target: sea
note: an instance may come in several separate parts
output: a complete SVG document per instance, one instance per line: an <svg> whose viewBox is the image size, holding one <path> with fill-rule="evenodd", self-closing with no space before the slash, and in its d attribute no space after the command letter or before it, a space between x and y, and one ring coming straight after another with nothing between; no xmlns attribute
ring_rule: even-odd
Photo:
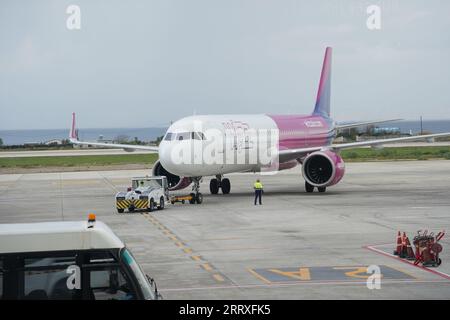
<svg viewBox="0 0 450 320"><path fill-rule="evenodd" d="M105 140L113 140L119 136L128 137L132 140L136 137L142 141L154 141L158 137L163 135L168 128L153 127L149 128L101 128L79 129L79 140L95 141L101 138ZM37 130L0 130L0 137L3 141L3 145L21 145L29 143L43 143L55 139L66 139L69 134L69 129L58 129L44 130L41 129ZM406 121L390 122L376 125L381 128L398 128L403 133L409 133L416 134L421 132L421 124L419 120L415 121ZM450 132L450 120L423 120L422 125L422 130L426 132L438 133L441 132Z"/></svg>

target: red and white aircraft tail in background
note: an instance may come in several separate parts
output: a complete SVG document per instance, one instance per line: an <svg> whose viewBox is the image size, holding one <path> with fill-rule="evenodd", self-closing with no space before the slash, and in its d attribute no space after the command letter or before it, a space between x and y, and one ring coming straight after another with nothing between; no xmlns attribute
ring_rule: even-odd
<svg viewBox="0 0 450 320"><path fill-rule="evenodd" d="M438 137L450 136L450 132L444 133L338 144L332 144L338 130L390 121L390 120L358 123L338 126L330 117L331 67L332 48L327 47L325 54L316 102L312 115L272 115L266 114L244 115L196 115L180 119L169 127L159 147L138 145L115 144L81 141L77 138L74 113L70 135L71 143L114 148L122 148L128 151L139 150L147 150L159 153L159 159L153 167L153 175L162 175L167 176L171 190L183 189L194 183L193 190L199 195L199 184L202 177L211 176L210 187L211 194L217 194L220 188L224 194L230 193L231 185L229 179L222 177L226 174L234 172L262 172L270 170L285 170L302 163L302 173L305 180L305 190L310 193L316 188L323 193L327 187L337 184L343 177L345 170L344 162L339 154L340 150L351 148L370 146L379 146L387 143L418 140L431 140ZM276 132L277 141L269 146L258 147L258 133L263 132ZM211 161L205 157L205 150L212 151L224 159L234 159L234 161ZM193 161L180 161L180 154L190 154ZM235 161L239 157L247 159L258 159L255 161ZM266 154L269 161L261 162L261 154Z"/></svg>

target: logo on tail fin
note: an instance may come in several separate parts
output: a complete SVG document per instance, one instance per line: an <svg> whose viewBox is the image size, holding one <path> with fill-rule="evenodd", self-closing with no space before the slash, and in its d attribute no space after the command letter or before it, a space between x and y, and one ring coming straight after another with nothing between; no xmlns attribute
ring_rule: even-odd
<svg viewBox="0 0 450 320"><path fill-rule="evenodd" d="M331 68L332 48L327 46L325 53L318 91L316 101L315 107L313 113L315 115L321 115L326 117L330 117L330 104L331 82Z"/></svg>

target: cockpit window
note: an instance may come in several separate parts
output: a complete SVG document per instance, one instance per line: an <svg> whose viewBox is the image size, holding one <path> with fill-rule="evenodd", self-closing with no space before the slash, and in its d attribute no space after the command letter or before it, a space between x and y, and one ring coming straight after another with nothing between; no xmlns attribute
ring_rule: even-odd
<svg viewBox="0 0 450 320"><path fill-rule="evenodd" d="M167 135L169 135L169 132L166 136L166 139L164 140L180 140L178 141L185 140L206 140L206 139L205 135L201 132L181 132L174 134L176 133L171 134L171 138L169 139L167 139Z"/></svg>
<svg viewBox="0 0 450 320"><path fill-rule="evenodd" d="M174 134L170 132L167 132L165 137L164 140L171 141L174 136Z"/></svg>
<svg viewBox="0 0 450 320"><path fill-rule="evenodd" d="M176 140L189 140L191 136L192 135L188 132L183 132L181 133L177 133Z"/></svg>

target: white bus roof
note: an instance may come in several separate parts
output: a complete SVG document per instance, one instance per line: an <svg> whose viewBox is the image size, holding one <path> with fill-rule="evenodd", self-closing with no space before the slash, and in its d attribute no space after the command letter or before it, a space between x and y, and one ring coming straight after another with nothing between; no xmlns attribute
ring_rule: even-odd
<svg viewBox="0 0 450 320"><path fill-rule="evenodd" d="M120 248L124 247L124 243L119 239L107 225L99 221L94 222L92 228L87 227L92 224L85 221L69 221L67 222L22 223L18 224L0 224L0 254L5 253L32 252L58 251L71 250L102 249Z"/></svg>

